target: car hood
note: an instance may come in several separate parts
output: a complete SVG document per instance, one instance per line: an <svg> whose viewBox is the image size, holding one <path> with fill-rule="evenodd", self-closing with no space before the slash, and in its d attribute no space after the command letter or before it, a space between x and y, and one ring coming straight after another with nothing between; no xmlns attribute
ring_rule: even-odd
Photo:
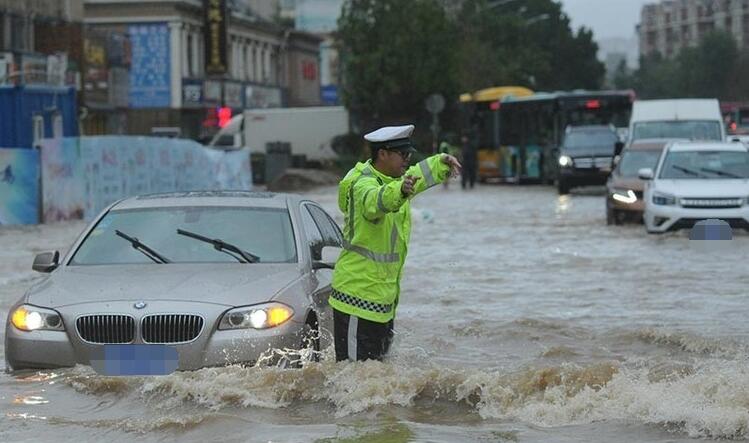
<svg viewBox="0 0 749 443"><path fill-rule="evenodd" d="M626 178L617 176L613 176L609 186L613 188L624 189L628 189L634 191L643 191L644 187L644 182L638 178Z"/></svg>
<svg viewBox="0 0 749 443"><path fill-rule="evenodd" d="M27 302L34 305L53 308L84 303L124 300L143 301L168 300L201 302L233 306L246 305L270 300L281 290L298 280L301 275L297 264L254 264L224 264L216 265L194 264L172 264L168 265L112 265L90 266L65 266L52 273L49 277L30 289Z"/></svg>
<svg viewBox="0 0 749 443"><path fill-rule="evenodd" d="M745 197L749 196L749 180L739 179L727 179L713 180L701 179L671 180L661 179L656 182L654 190L660 192L682 197L709 198L726 198Z"/></svg>

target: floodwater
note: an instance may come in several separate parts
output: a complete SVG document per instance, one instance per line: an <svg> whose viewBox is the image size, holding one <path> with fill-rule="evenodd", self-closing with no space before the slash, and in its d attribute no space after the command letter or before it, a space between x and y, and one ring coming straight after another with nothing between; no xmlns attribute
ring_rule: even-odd
<svg viewBox="0 0 749 443"><path fill-rule="evenodd" d="M87 367L13 375L0 374L0 441L364 442L669 442L749 438L749 293L749 235L739 234L728 249L708 253L691 246L686 233L648 236L642 226L607 227L604 216L604 199L600 193L586 192L560 197L549 187L483 186L466 193L453 184L448 191L439 186L414 199L414 225L397 318L395 347L387 362L334 363L330 349L322 361L298 370L232 367L207 369L161 377L102 377ZM38 276L29 269L34 254L47 249L65 249L83 227L82 222L29 228L0 229L0 322L3 332L8 308ZM342 221L335 205L335 188L311 194Z"/></svg>

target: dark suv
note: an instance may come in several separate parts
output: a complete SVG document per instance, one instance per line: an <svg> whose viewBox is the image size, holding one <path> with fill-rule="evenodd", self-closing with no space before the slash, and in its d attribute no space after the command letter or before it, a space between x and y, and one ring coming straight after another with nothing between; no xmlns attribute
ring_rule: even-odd
<svg viewBox="0 0 749 443"><path fill-rule="evenodd" d="M557 159L559 164L558 187L559 194L567 194L571 188L579 186L594 185L604 185L611 170L612 161L619 138L617 133L613 127L604 125L595 126L588 126L568 127Z"/></svg>

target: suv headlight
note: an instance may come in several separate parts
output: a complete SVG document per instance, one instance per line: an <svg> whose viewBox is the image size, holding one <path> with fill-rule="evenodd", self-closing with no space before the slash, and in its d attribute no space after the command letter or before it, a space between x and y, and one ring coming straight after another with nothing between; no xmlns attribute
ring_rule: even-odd
<svg viewBox="0 0 749 443"><path fill-rule="evenodd" d="M673 195L656 192L654 192L652 198L653 204L658 205L675 205L677 199Z"/></svg>
<svg viewBox="0 0 749 443"><path fill-rule="evenodd" d="M562 167L570 167L573 165L573 161L571 157L567 155L561 155L558 160L559 165Z"/></svg>
<svg viewBox="0 0 749 443"><path fill-rule="evenodd" d="M42 308L30 305L23 305L16 308L11 315L11 322L16 328L23 331L46 330L65 331L62 319L59 313L52 309Z"/></svg>
<svg viewBox="0 0 749 443"><path fill-rule="evenodd" d="M614 189L612 193L612 198L617 201L627 204L631 204L637 202L637 197L634 191L627 189Z"/></svg>
<svg viewBox="0 0 749 443"><path fill-rule="evenodd" d="M219 325L219 330L242 329L265 329L275 327L282 324L291 318L294 312L292 308L284 304L275 302L265 304L235 308L228 311L223 315Z"/></svg>

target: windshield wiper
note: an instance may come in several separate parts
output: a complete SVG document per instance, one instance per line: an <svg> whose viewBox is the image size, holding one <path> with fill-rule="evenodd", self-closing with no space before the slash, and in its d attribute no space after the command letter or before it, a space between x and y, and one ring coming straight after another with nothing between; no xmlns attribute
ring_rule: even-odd
<svg viewBox="0 0 749 443"><path fill-rule="evenodd" d="M170 260L166 258L134 237L132 237L118 230L115 230L115 234L120 237L130 242L133 248L137 250L145 255L156 263L163 264L170 263Z"/></svg>
<svg viewBox="0 0 749 443"><path fill-rule="evenodd" d="M743 177L727 172L713 169L709 168L700 168L701 171L703 171L715 174L719 176L727 177L731 178L735 178L739 179Z"/></svg>
<svg viewBox="0 0 749 443"><path fill-rule="evenodd" d="M672 168L676 169L683 172L694 176L700 177L703 175L696 171L695 171L691 169L676 165L672 165Z"/></svg>
<svg viewBox="0 0 749 443"><path fill-rule="evenodd" d="M212 244L216 250L226 253L242 263L255 263L259 262L260 258L252 253L245 251L233 244L227 243L220 239L213 239L188 231L180 229L177 229L177 233L197 240ZM238 257L235 253L240 255Z"/></svg>

